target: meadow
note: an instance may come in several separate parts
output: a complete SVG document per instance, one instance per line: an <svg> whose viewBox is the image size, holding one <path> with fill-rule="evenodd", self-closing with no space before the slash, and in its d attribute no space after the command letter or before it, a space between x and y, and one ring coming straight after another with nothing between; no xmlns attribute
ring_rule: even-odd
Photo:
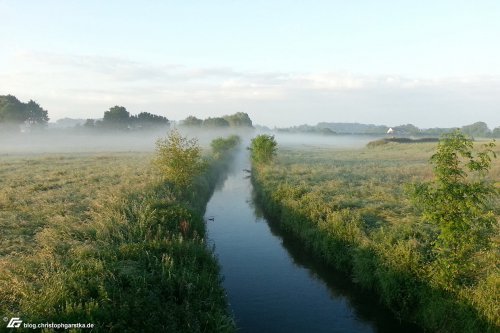
<svg viewBox="0 0 500 333"><path fill-rule="evenodd" d="M377 292L382 302L389 306L399 318L415 322L429 331L450 332L496 332L500 326L499 305L500 292L498 287L500 282L498 236L493 237L490 250L479 253L474 259L474 273L467 284L446 286L436 274L431 255L435 231L422 221L420 212L410 199L408 184L433 179L433 171L428 159L436 150L436 143L416 143L410 144L388 143L359 149L310 148L286 146L279 148L275 162L266 164L254 164L252 176L257 200L268 217L282 230L302 244L305 249L328 264L349 273L353 281L361 287ZM488 177L500 187L500 159L495 159ZM498 223L500 214L500 203L497 199L488 202ZM500 150L498 146L494 149L498 155Z"/></svg>
<svg viewBox="0 0 500 333"><path fill-rule="evenodd" d="M229 150L215 157L205 150L206 167L189 188L179 189L164 179L152 165L153 153L89 153L0 155L0 226L2 230L0 241L0 312L5 317L19 317L26 323L91 323L95 325L93 332L142 332L165 331L188 332L230 332L234 330L233 320L229 314L224 291L220 285L219 267L211 249L205 245L205 222L202 218L205 206L216 185L223 177L230 158Z"/></svg>

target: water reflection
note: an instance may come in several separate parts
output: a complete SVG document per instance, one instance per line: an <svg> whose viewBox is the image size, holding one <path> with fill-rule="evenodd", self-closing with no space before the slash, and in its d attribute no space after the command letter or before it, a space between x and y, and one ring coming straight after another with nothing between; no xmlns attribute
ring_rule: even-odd
<svg viewBox="0 0 500 333"><path fill-rule="evenodd" d="M352 284L346 276L325 267L302 249L293 238L280 232L276 225L270 225L254 203L252 195L253 188L244 169L249 169L248 152L243 150L236 158L234 165L222 188L214 193L207 207L206 216L215 218L207 224L210 243L215 244L215 252L222 267L225 287L231 307L241 332L419 332L416 328L410 325L402 325L386 310L378 304L376 297L361 291Z"/></svg>
<svg viewBox="0 0 500 333"><path fill-rule="evenodd" d="M409 323L403 323L395 319L393 315L388 308L380 304L377 295L371 292L365 290L354 284L348 275L344 273L326 265L307 251L304 248L293 236L282 231L277 223L273 223L271 219L266 219L272 234L281 239L281 244L287 251L294 264L307 269L311 278L317 280L326 285L332 298L340 298L345 297L355 313L356 317L363 321L371 323L378 332L407 332L412 333L423 332L420 328L413 324ZM254 206L261 215L263 213L254 202Z"/></svg>

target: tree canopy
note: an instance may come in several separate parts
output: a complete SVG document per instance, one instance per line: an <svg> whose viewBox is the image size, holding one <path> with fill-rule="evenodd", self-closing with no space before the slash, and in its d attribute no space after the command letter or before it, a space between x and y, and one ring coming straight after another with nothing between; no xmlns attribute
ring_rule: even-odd
<svg viewBox="0 0 500 333"><path fill-rule="evenodd" d="M45 125L49 119L47 111L42 108L39 104L32 100L27 103L20 102L14 95L7 95L5 96L0 96L0 123L22 124L33 125Z"/></svg>
<svg viewBox="0 0 500 333"><path fill-rule="evenodd" d="M203 120L193 116L189 116L184 120L182 121L182 125L187 126L194 127L198 127L202 125L203 121Z"/></svg>
<svg viewBox="0 0 500 333"><path fill-rule="evenodd" d="M134 126L139 127L148 127L164 125L169 125L169 120L165 117L153 114L146 112L142 112L135 116L131 116L131 122Z"/></svg>
<svg viewBox="0 0 500 333"><path fill-rule="evenodd" d="M140 129L149 128L155 126L169 126L169 120L165 117L149 113L150 112L142 112L136 115L131 115L124 106L115 106L104 112L104 116L102 122L102 126L106 128L127 129L136 128ZM88 119L84 127L90 127L99 126L100 123Z"/></svg>
<svg viewBox="0 0 500 333"><path fill-rule="evenodd" d="M486 123L482 122L478 122L468 125L462 127L462 132L473 137L489 137L491 133L491 132Z"/></svg>
<svg viewBox="0 0 500 333"><path fill-rule="evenodd" d="M124 106L117 106L112 107L107 111L104 112L103 121L103 125L107 127L126 128L130 121L130 114Z"/></svg>
<svg viewBox="0 0 500 333"><path fill-rule="evenodd" d="M254 139L252 139L250 148L252 160L257 163L267 163L272 161L276 155L277 151L277 143L273 136L264 134L256 136Z"/></svg>
<svg viewBox="0 0 500 333"><path fill-rule="evenodd" d="M252 122L250 118L247 113L238 112L232 115L228 115L221 117L211 117L204 119L200 119L193 116L189 116L181 122L183 126L192 127L220 128L229 127L252 127Z"/></svg>
<svg viewBox="0 0 500 333"><path fill-rule="evenodd" d="M223 117L228 123L230 127L252 127L252 121L248 115L247 113L239 112L236 113L232 115L227 115Z"/></svg>
<svg viewBox="0 0 500 333"><path fill-rule="evenodd" d="M404 125L400 125L393 128L393 130L399 133L409 135L417 135L420 133L420 129L414 125L412 124L406 124Z"/></svg>
<svg viewBox="0 0 500 333"><path fill-rule="evenodd" d="M223 118L219 117L211 118L210 117L206 119L203 122L202 126L205 127L229 127L229 122Z"/></svg>

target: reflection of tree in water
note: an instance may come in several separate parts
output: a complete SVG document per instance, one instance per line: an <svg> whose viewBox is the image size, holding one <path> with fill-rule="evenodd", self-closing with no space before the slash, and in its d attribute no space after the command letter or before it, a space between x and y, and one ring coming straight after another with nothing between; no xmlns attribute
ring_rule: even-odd
<svg viewBox="0 0 500 333"><path fill-rule="evenodd" d="M251 188L251 198L247 201L249 205L253 210L255 217L256 215L257 220L263 219L267 220L269 225L272 224L268 221L270 221L265 215L264 211L263 211L258 203L259 201L258 195L253 186ZM279 236L273 232L273 235L280 237ZM251 179L251 175L247 177Z"/></svg>
<svg viewBox="0 0 500 333"><path fill-rule="evenodd" d="M252 196L248 203L253 209L254 213L258 220L262 219L266 220L272 234L280 239L283 246L296 266L305 268L313 279L318 280L327 286L332 298L342 298L346 300L349 306L355 314L362 322L371 323L377 332L405 332L414 333L423 331L418 327L410 323L402 323L398 321L389 309L380 303L377 295L372 292L368 291L353 283L349 275L324 264L320 259L312 255L305 247L301 246L300 241L292 235L281 230L278 223L270 218L261 208L259 204L260 199L252 185Z"/></svg>
<svg viewBox="0 0 500 333"><path fill-rule="evenodd" d="M236 174L240 172L239 162L238 159L241 159L243 154L245 153L244 149L240 146L235 151L231 153L231 155L227 157L232 162L228 163L223 163L221 167L225 168L224 172L220 173L220 175L216 182L215 187L215 191L219 191L223 188L226 181L230 175Z"/></svg>

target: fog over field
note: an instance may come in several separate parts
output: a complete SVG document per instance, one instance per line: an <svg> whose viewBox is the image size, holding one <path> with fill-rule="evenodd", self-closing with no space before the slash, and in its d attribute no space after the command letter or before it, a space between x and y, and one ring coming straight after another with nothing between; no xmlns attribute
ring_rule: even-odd
<svg viewBox="0 0 500 333"><path fill-rule="evenodd" d="M345 149L346 148L361 148L371 141L381 137L380 135L341 135L329 136L314 134L298 134L276 133L274 136L280 146L287 148L296 147L304 148L311 147L324 147Z"/></svg>
<svg viewBox="0 0 500 333"><path fill-rule="evenodd" d="M138 132L94 132L80 129L76 130L50 130L28 133L0 133L0 154L31 154L54 153L123 152L154 152L156 140L167 136L171 129L165 128L150 131ZM371 141L381 137L375 135L369 136L343 135L327 136L315 134L295 134L267 132L249 128L241 129L212 129L208 130L180 128L180 132L187 137L197 139L202 147L208 148L211 141L218 137L226 137L233 134L241 136L244 142L248 142L251 137L263 133L271 133L283 148L300 147L361 148Z"/></svg>
<svg viewBox="0 0 500 333"><path fill-rule="evenodd" d="M134 132L112 131L95 132L83 129L47 130L28 133L0 133L0 154L53 153L94 152L153 152L155 148L155 144L158 139L166 137L169 132L169 128L148 131ZM210 143L215 138L220 137L224 137L237 133L243 136L248 136L255 131L251 129L229 129L197 130L184 128L179 131L184 135L190 138L196 138L202 147L208 148Z"/></svg>

